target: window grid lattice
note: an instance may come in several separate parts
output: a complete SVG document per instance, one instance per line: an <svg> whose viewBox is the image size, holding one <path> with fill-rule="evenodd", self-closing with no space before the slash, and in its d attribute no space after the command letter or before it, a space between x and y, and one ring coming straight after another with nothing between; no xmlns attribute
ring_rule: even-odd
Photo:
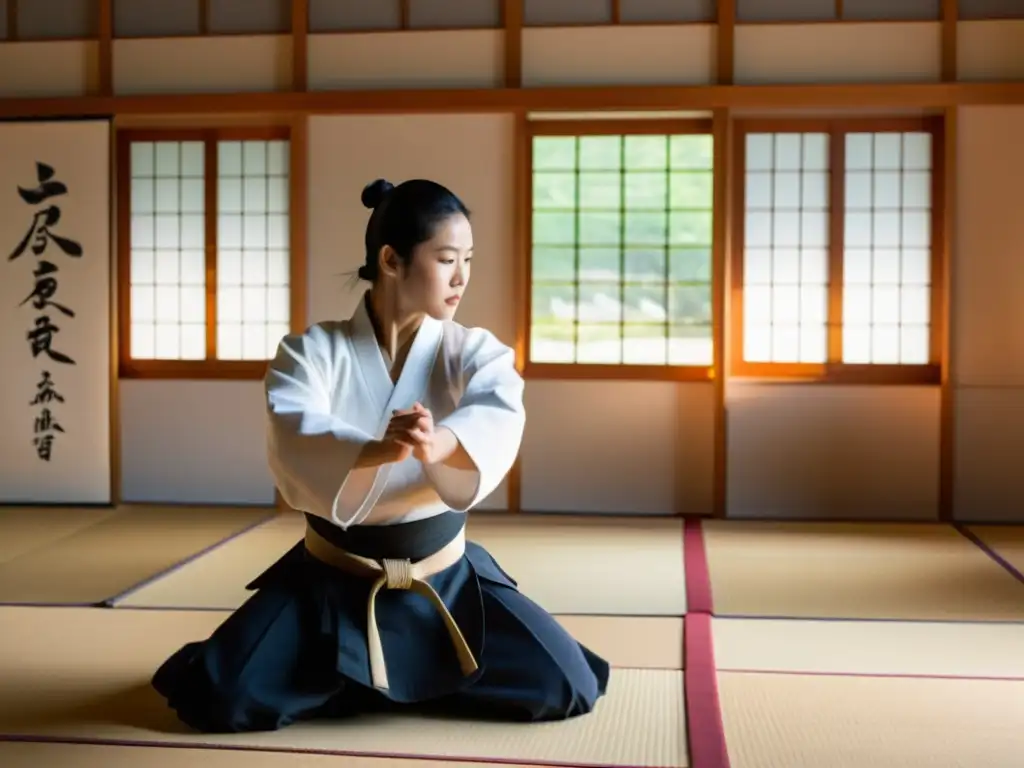
<svg viewBox="0 0 1024 768"><path fill-rule="evenodd" d="M288 238L288 142L278 141L221 141L218 146L218 221L217 350L219 359L263 360L273 357L276 346L289 327Z"/></svg>
<svg viewBox="0 0 1024 768"><path fill-rule="evenodd" d="M530 358L533 363L560 363L707 366L713 362L711 323L712 139L710 135L538 136L534 138L531 336Z"/></svg>
<svg viewBox="0 0 1024 768"><path fill-rule="evenodd" d="M850 133L845 136L845 181L843 313L843 361L847 363L899 364L926 364L929 360L931 297L931 137L929 133L906 132L902 133Z"/></svg>
<svg viewBox="0 0 1024 768"><path fill-rule="evenodd" d="M131 320L130 352L132 359L175 360L200 360L206 357L205 184L204 145L202 141L160 141L156 142L134 142L131 146L131 258L130 264Z"/></svg>
<svg viewBox="0 0 1024 768"><path fill-rule="evenodd" d="M827 132L752 132L745 135L744 212L742 259L742 360L749 364L824 364L830 361L851 365L927 365L931 362L932 327L933 137L927 130L874 130ZM838 175L837 200L829 200L833 175ZM832 141L840 144L838 153L831 151ZM830 167L834 158L840 167Z"/></svg>
<svg viewBox="0 0 1024 768"><path fill-rule="evenodd" d="M197 361L210 359L208 324L214 322L214 359L260 361L272 358L278 342L290 330L289 142L285 140L198 140L132 141L130 145L129 278L130 304L129 357L134 360ZM215 199L208 200L208 152L215 153ZM215 284L208 284L207 247L214 251ZM207 316L211 302L215 309L215 318ZM211 224L214 240L208 243Z"/></svg>
<svg viewBox="0 0 1024 768"><path fill-rule="evenodd" d="M744 359L749 362L798 363L821 363L827 360L829 223L829 136L821 133L789 134L760 134L748 134L746 144L746 228L743 259L744 335Z"/></svg>

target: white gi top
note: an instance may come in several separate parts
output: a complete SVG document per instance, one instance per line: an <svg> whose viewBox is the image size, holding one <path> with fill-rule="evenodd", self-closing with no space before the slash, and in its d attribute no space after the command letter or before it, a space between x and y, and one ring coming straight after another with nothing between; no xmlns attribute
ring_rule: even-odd
<svg viewBox="0 0 1024 768"><path fill-rule="evenodd" d="M519 451L525 423L524 384L514 364L514 352L487 330L426 318L417 332L397 384L391 381L389 359L377 341L364 300L348 321L322 322L282 340L265 379L268 425L269 466L284 500L294 509L322 517L344 528L359 524L394 524L421 519L451 510L468 511L495 490L511 467ZM364 443L382 437L394 410L410 408L417 400L432 412L435 428L446 427L453 432L478 469L474 472L441 465L425 466L412 457L400 463L357 469L353 467Z"/></svg>

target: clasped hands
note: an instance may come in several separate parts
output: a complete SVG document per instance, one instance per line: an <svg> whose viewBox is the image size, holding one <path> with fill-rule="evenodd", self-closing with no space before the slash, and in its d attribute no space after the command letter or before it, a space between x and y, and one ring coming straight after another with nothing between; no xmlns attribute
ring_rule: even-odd
<svg viewBox="0 0 1024 768"><path fill-rule="evenodd" d="M391 462L400 462L412 456L425 465L435 464L444 461L458 445L451 431L443 428L436 430L431 412L417 401L410 409L394 411L381 442L381 447Z"/></svg>

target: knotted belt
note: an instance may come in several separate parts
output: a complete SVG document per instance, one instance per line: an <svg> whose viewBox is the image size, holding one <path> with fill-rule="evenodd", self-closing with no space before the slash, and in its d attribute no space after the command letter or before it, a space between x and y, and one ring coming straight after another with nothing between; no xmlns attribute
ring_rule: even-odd
<svg viewBox="0 0 1024 768"><path fill-rule="evenodd" d="M385 559L378 561L353 554L337 547L307 525L305 536L305 548L314 558L345 572L374 580L368 599L367 640L372 682L375 688L387 690L389 686L382 644L375 609L376 598L381 589L409 590L425 597L431 601L442 617L452 641L463 674L468 676L478 670L478 664L461 631L439 595L425 580L457 563L465 551L465 528L451 542L435 553L415 563L407 559Z"/></svg>

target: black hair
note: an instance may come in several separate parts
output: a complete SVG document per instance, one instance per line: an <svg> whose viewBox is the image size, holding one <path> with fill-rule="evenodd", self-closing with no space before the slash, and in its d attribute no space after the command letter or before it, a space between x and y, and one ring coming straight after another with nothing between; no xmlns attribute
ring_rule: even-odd
<svg viewBox="0 0 1024 768"><path fill-rule="evenodd" d="M377 179L363 189L361 199L364 206L373 210L368 222L365 237L366 256L364 264L356 271L359 278L373 283L379 275L379 252L386 245L394 249L402 263L409 264L416 246L431 239L438 224L453 215L461 214L469 218L469 210L455 194L441 184L423 179L408 180L396 186L383 179Z"/></svg>

